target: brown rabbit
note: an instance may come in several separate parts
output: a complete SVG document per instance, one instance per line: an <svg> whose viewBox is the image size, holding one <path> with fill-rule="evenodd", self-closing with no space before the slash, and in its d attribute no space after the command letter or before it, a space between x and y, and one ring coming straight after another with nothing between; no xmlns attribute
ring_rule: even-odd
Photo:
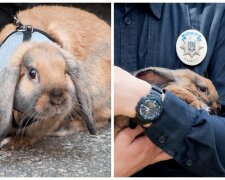
<svg viewBox="0 0 225 180"><path fill-rule="evenodd" d="M155 67L145 68L134 73L134 76L143 80L151 84L153 84L165 89L171 92L190 105L195 108L199 109L203 109L212 114L217 114L220 109L219 98L218 94L214 86L210 80L203 77L194 72L187 69L171 70L165 68ZM114 134L115 138L119 132L123 129L128 126L129 118L122 116L117 116L115 122L114 127L115 129Z"/></svg>
<svg viewBox="0 0 225 180"><path fill-rule="evenodd" d="M9 63L2 71L0 78L2 84L0 98L0 134L1 138L8 132L10 132L10 136L2 141L1 146L8 148L23 148L34 143L46 134L50 134L65 124L76 129L82 129L85 125L91 134L96 134L96 127L100 127L106 125L110 116L111 63L110 52L110 27L104 22L92 14L75 8L56 6L40 6L19 12L17 16L23 25L30 25L47 33L56 41L54 42L36 42L30 41L21 43L10 56ZM0 43L2 43L8 35L14 31L16 27L11 23L4 28L0 34ZM11 127L16 124L16 128Z"/></svg>

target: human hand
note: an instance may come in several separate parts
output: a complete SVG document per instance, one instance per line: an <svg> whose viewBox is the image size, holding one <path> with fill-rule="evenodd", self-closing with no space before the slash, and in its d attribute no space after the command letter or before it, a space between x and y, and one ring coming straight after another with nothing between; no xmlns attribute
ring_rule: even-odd
<svg viewBox="0 0 225 180"><path fill-rule="evenodd" d="M135 113L135 108L138 102L141 98L142 97L149 93L151 89L151 85L146 82L135 77L129 73L120 68L115 66L114 69L114 115L122 115L130 117L135 117L136 111Z"/></svg>
<svg viewBox="0 0 225 180"><path fill-rule="evenodd" d="M120 177L124 176L125 177L130 176L135 173L139 171L145 167L151 164L153 164L157 162L171 159L173 157L171 157L156 146L151 141L147 136L143 136L137 137L139 135L144 132L144 129L140 126L138 126L134 129L127 128L120 132L116 138L115 137L114 146L114 173L115 177Z"/></svg>

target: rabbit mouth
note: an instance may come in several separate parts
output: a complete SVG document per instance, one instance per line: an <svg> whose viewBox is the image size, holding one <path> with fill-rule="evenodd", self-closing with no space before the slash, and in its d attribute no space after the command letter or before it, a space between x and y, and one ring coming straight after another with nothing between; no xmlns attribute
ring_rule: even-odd
<svg viewBox="0 0 225 180"><path fill-rule="evenodd" d="M15 111L12 115L12 124L14 128L19 129L27 127L36 122L40 121L44 121L50 118L54 118L58 119L59 118L63 118L69 113L70 109L70 104L68 100L64 100L62 104L49 105L43 109L38 109L36 105L32 105L31 107L27 109L23 112L19 111L18 109L14 108ZM16 111L16 114L13 114L15 113Z"/></svg>
<svg viewBox="0 0 225 180"><path fill-rule="evenodd" d="M59 116L64 116L68 113L66 111L67 107L59 106L61 105L57 105L53 107L53 112L51 116L53 118Z"/></svg>

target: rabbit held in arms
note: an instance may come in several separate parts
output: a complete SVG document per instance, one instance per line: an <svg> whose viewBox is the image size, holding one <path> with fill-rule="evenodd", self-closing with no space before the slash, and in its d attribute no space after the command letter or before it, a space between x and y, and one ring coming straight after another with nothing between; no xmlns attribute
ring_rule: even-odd
<svg viewBox="0 0 225 180"><path fill-rule="evenodd" d="M197 109L202 109L206 110L209 114L216 114L220 111L219 97L217 92L213 84L209 79L205 78L190 70L186 69L171 70L169 69L157 67L151 67L142 69L134 73L134 76L147 82L158 86L161 88L165 88L166 90L171 92L184 101L193 107ZM115 138L119 132L124 128L128 127L129 121L128 117L121 116L117 116L115 120L114 127L114 132Z"/></svg>
<svg viewBox="0 0 225 180"><path fill-rule="evenodd" d="M110 117L110 87L111 81L110 32L110 27L104 22L92 14L75 8L56 6L40 6L19 12L17 16L23 25L30 25L47 33L57 42L55 43L27 41L17 47L10 57L8 66L3 69L0 79L3 85L1 86L0 117L0 135L2 140L7 133L9 137L2 141L1 146L8 148L23 148L34 143L46 134L50 134L61 127L74 128L77 130L87 128L91 134L96 134L96 127L101 127L107 124ZM9 24L4 28L0 34L0 42L2 43L7 36L17 28L13 24ZM13 117L19 128L12 128L12 122ZM2 107L7 106L7 109ZM25 119L28 122L24 123Z"/></svg>

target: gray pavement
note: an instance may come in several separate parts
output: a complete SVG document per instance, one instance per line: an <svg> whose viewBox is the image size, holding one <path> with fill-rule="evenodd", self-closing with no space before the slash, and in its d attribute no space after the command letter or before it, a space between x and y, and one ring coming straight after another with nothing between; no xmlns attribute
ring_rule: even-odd
<svg viewBox="0 0 225 180"><path fill-rule="evenodd" d="M32 177L36 176L41 177L65 177L69 176L74 177L111 177L111 132L110 127L102 129L98 130L98 136L92 136L87 133L89 132L83 132L63 137L46 137L32 147L26 150L12 151L6 151L0 150L0 177L6 176L9 177Z"/></svg>

